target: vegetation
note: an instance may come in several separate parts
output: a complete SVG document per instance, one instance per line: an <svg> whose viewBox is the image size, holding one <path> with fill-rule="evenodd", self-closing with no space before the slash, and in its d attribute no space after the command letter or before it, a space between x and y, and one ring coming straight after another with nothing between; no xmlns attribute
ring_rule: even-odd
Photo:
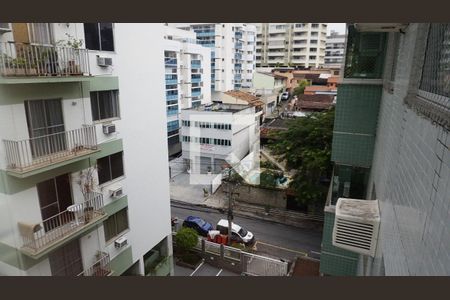
<svg viewBox="0 0 450 300"><path fill-rule="evenodd" d="M279 139L274 139L269 146L276 155L280 155L281 159L285 160L288 168L298 170L289 186L294 190L296 199L299 203L307 205L321 205L325 202L328 186L324 182L331 177L332 165L330 160L331 156L331 151L332 135L334 119L334 108L328 111L319 113L313 113L306 117L296 119L291 122L287 131L280 131L272 133Z"/></svg>
<svg viewBox="0 0 450 300"><path fill-rule="evenodd" d="M262 168L275 170L279 170L279 169L276 165L271 162L267 160L265 161L260 161L260 167Z"/></svg>
<svg viewBox="0 0 450 300"><path fill-rule="evenodd" d="M296 88L294 88L293 95L297 96L304 93L304 90L306 86L309 86L309 81L307 80L301 80Z"/></svg>
<svg viewBox="0 0 450 300"><path fill-rule="evenodd" d="M276 180L282 176L281 172L274 170L264 170L260 175L260 186L262 187L275 188L277 184L277 182Z"/></svg>
<svg viewBox="0 0 450 300"><path fill-rule="evenodd" d="M198 241L198 234L195 230L191 228L184 227L178 231L175 237L175 240L177 248L186 253L190 251L197 245Z"/></svg>

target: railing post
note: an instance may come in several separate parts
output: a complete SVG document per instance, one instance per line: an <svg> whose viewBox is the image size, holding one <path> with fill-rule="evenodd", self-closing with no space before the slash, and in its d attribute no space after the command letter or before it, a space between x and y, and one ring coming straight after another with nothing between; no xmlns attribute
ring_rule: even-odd
<svg viewBox="0 0 450 300"><path fill-rule="evenodd" d="M224 245L222 244L220 244L220 257L223 262L224 259Z"/></svg>
<svg viewBox="0 0 450 300"><path fill-rule="evenodd" d="M205 244L205 240L203 238L201 241L201 246L202 256L206 255L205 254L205 248L206 248Z"/></svg>

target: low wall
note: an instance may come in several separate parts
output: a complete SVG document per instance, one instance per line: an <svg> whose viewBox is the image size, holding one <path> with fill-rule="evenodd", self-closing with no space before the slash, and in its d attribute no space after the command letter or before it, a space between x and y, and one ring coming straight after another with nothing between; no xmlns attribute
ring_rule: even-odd
<svg viewBox="0 0 450 300"><path fill-rule="evenodd" d="M287 203L287 199L286 195L285 190L272 189L264 188L248 185L242 185L237 188L236 193L235 200L242 202L264 206L269 206L275 208L279 208L286 209Z"/></svg>

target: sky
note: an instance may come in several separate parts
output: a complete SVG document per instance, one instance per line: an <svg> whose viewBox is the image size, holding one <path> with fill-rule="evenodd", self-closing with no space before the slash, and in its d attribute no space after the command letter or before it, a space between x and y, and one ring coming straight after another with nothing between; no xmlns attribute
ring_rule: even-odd
<svg viewBox="0 0 450 300"><path fill-rule="evenodd" d="M337 32L341 33L345 33L345 23L328 23L327 30L327 35L330 34L331 30L337 31Z"/></svg>

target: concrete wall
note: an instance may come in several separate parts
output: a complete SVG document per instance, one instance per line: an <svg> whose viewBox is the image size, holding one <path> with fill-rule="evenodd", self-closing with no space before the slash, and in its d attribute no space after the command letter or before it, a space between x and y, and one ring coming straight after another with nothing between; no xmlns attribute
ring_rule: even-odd
<svg viewBox="0 0 450 300"><path fill-rule="evenodd" d="M255 186L246 185L238 186L236 200L243 202L265 206L269 205L268 206L276 208L286 209L287 198L286 197L285 190L269 189L262 188Z"/></svg>

